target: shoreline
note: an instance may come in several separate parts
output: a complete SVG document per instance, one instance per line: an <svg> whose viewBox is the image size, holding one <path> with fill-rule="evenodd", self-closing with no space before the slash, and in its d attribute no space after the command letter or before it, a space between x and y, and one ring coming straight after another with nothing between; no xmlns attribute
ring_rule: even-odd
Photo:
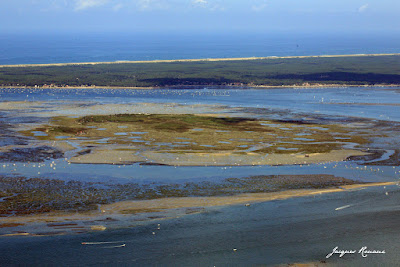
<svg viewBox="0 0 400 267"><path fill-rule="evenodd" d="M21 67L37 67L60 66L90 65L113 64L132 64L155 63L165 63L188 62L203 62L234 61L261 60L268 59L291 59L314 58L323 58L346 57L368 57L375 56L373 57L382 56L400 56L400 53L383 53L381 54L352 54L330 55L319 55L297 56L284 56L280 57L276 56L258 57L250 57L228 58L214 58L192 59L184 59L162 60L156 60L128 61L121 61L99 62L82 62L60 63L24 64L16 64L0 65L0 68L5 68L12 67L16 68Z"/></svg>

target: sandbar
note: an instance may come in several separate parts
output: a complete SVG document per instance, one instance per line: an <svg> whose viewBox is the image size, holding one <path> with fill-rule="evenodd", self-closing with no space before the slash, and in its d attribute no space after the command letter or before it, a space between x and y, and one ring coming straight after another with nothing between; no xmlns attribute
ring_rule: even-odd
<svg viewBox="0 0 400 267"><path fill-rule="evenodd" d="M248 206L253 203L287 199L298 197L303 197L363 189L369 187L388 186L397 185L397 182L384 182L380 183L373 183L348 185L323 189L297 189L278 192L260 193L248 193L231 196L185 197L178 197L144 200L122 201L111 204L100 205L98 210L81 213L65 212L50 212L43 214L20 216L3 217L2 220L3 229L8 229L11 231L3 233L1 236L24 235L38 235L34 233L38 227L41 231L48 230L47 234L59 234L61 229L63 234L74 232L78 233L92 231L103 231L110 228L118 228L122 226L129 227L133 227L142 221L167 219L194 213L201 212L210 207L237 205L244 205ZM13 228L21 227L26 231L13 231ZM47 225L48 229L42 229Z"/></svg>
<svg viewBox="0 0 400 267"><path fill-rule="evenodd" d="M97 149L94 153L90 153L73 157L68 161L72 163L91 164L130 164L138 162L143 162L146 160L141 156L134 154L138 151L132 150L121 150L115 149L111 150L105 149Z"/></svg>
<svg viewBox="0 0 400 267"><path fill-rule="evenodd" d="M291 165L308 164L345 161L349 156L361 156L369 154L358 150L342 149L344 150L335 150L325 153L295 154L271 154L249 153L243 154L228 152L186 153L166 153L151 151L145 152L141 154L150 161L156 163L177 166L238 166L261 165Z"/></svg>
<svg viewBox="0 0 400 267"><path fill-rule="evenodd" d="M11 67L26 67L49 66L63 66L86 65L113 64L150 63L165 63L188 62L197 62L208 61L212 62L227 61L241 61L252 60L275 59L281 59L320 58L350 57L359 57L382 56L396 56L400 55L400 53L384 53L380 54L353 54L331 55L319 55L297 56L283 56L279 57L275 56L259 57L249 57L227 58L214 58L192 59L185 59L163 60L158 60L126 61L121 61L99 62L86 62L64 63L35 64L27 64L5 65L0 65L0 68Z"/></svg>

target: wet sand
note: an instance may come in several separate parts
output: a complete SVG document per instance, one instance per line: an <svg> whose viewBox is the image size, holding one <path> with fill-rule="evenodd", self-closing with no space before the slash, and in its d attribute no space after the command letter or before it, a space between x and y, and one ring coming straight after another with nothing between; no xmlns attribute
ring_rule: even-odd
<svg viewBox="0 0 400 267"><path fill-rule="evenodd" d="M69 163L92 164L131 164L139 162L144 162L146 159L136 154L137 150L127 147L126 150L118 149L98 149L91 153L85 154L86 155L75 156L69 159Z"/></svg>
<svg viewBox="0 0 400 267"><path fill-rule="evenodd" d="M368 153L356 150L342 149L344 150L333 150L327 153L293 154L271 154L249 153L243 154L228 152L189 153L171 154L173 153L152 152L152 151L143 153L143 156L154 163L164 164L174 166L244 166L267 165L272 165L276 166L281 165L291 165L312 164L319 163L338 162L346 160L349 156L359 156L368 155Z"/></svg>
<svg viewBox="0 0 400 267"><path fill-rule="evenodd" d="M0 102L0 109L19 109L24 116L33 115L44 118L50 118L49 123L29 125L25 124L22 133L57 147L60 142L60 149L65 152L68 147L73 150L72 146L67 146L65 142L72 142L89 153L72 155L70 163L116 164L129 164L140 162L178 166L238 166L307 164L344 161L351 156L368 155L360 150L351 149L354 145L366 143L373 133L349 134L356 128L337 125L327 125L288 121L254 120L251 114L237 114L235 109L216 105L181 105L172 103L164 104L147 103L90 105L70 104L62 106L57 110L46 111L46 107L41 110L35 111L44 103L38 102ZM83 122L71 117L85 116L90 120ZM306 138L300 136L307 132ZM94 117L99 121L90 121Z"/></svg>

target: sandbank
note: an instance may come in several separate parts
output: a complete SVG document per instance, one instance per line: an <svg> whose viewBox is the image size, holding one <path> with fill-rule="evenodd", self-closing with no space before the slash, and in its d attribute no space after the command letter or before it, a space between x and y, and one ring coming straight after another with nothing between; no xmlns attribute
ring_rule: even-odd
<svg viewBox="0 0 400 267"><path fill-rule="evenodd" d="M135 154L137 151L133 149L129 150L107 149L96 149L95 152L77 156L70 158L69 162L73 163L90 164L132 164L138 162L143 162L146 160L140 156Z"/></svg>
<svg viewBox="0 0 400 267"><path fill-rule="evenodd" d="M360 156L367 155L368 153L357 150L342 149L344 150L335 150L325 153L295 154L276 154L244 153L222 152L192 153L166 153L151 151L145 152L141 154L150 161L156 163L177 166L238 166L261 165L290 165L307 164L333 162L345 161L349 156Z"/></svg>

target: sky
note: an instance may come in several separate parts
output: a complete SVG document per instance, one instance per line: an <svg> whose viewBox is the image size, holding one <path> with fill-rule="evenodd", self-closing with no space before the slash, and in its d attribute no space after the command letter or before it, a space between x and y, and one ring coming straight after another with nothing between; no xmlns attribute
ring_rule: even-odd
<svg viewBox="0 0 400 267"><path fill-rule="evenodd" d="M330 31L345 32L398 32L400 28L400 1L396 0L0 0L0 33L49 32L185 32L271 32L276 31L285 32L326 32Z"/></svg>

